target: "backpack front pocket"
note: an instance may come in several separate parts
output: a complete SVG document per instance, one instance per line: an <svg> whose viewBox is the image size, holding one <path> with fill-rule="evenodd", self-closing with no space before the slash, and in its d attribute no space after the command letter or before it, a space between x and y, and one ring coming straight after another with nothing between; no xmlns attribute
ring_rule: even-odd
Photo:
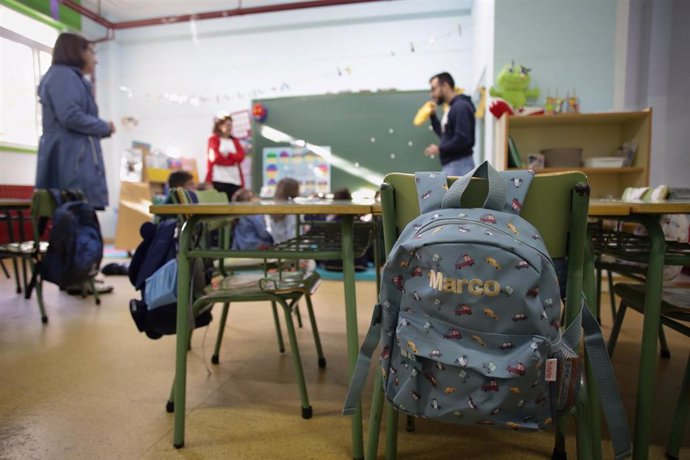
<svg viewBox="0 0 690 460"><path fill-rule="evenodd" d="M550 353L551 344L541 336L493 334L465 329L435 321L432 327L421 317L401 317L390 362L386 385L387 398L402 411L412 415L439 419L450 422L472 423L518 430L542 430L551 424L550 398L549 387L544 375L546 360Z"/></svg>

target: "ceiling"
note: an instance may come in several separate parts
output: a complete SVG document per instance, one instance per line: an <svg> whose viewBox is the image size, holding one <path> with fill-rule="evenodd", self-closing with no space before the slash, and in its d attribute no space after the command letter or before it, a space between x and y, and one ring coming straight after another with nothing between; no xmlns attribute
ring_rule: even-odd
<svg viewBox="0 0 690 460"><path fill-rule="evenodd" d="M90 11L111 22L116 23L140 20L223 11L238 9L248 9L264 7L279 7L283 6L296 7L314 2L314 0L299 1L281 0L149 0L82 0L81 5ZM338 0L331 0L330 3L338 3Z"/></svg>

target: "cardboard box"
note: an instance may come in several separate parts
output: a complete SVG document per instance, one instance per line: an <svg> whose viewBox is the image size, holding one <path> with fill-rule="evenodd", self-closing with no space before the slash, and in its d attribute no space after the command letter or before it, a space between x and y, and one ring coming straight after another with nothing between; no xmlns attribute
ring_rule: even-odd
<svg viewBox="0 0 690 460"><path fill-rule="evenodd" d="M115 242L115 247L119 249L130 251L134 251L142 239L139 233L139 229L143 223L152 221L153 217L149 212L149 208L152 204L150 187L148 183L126 182L121 182L120 195L118 209Z"/></svg>

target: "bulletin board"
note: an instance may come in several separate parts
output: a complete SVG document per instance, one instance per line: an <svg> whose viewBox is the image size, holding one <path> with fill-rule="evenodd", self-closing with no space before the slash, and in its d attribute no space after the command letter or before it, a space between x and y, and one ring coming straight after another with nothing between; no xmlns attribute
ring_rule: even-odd
<svg viewBox="0 0 690 460"><path fill-rule="evenodd" d="M315 193L329 193L331 189L331 167L327 159L307 148L284 146L277 147L264 147L262 161L263 169L261 194L268 197L273 196L276 184L283 178L294 178L300 185L300 196L309 196ZM326 151L330 152L330 147L323 147Z"/></svg>
<svg viewBox="0 0 690 460"><path fill-rule="evenodd" d="M352 93L254 100L266 107L267 113L264 122L252 121L252 136L255 152L284 145L296 145L283 141L274 141L262 134L262 128L267 127L285 134L301 143L330 147L332 154L355 166L348 171L332 162L330 186L331 191L346 186L352 191L362 187L378 189L381 184L374 184L362 178L363 174L357 174L358 169L365 168L376 173L381 177L390 172L436 171L441 169L439 158L426 158L423 153L425 147L432 143L438 143L438 138L430 128L430 123L417 127L411 123L417 111L429 98L429 90L417 91L389 91L369 93ZM256 193L263 182L263 157L255 155L252 170Z"/></svg>

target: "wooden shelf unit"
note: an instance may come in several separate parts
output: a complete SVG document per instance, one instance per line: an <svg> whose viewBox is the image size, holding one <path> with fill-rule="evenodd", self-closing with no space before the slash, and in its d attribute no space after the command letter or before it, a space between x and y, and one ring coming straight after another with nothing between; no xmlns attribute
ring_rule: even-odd
<svg viewBox="0 0 690 460"><path fill-rule="evenodd" d="M512 137L520 153L523 164L527 164L528 154L539 153L542 149L578 147L582 149L582 160L594 157L612 156L623 143L633 141L637 143L637 150L631 167L619 168L586 168L582 167L562 168L545 168L536 172L551 172L569 170L579 170L587 174L591 188L591 198L619 198L626 187L639 187L649 185L649 166L651 154L651 132L652 110L648 108L641 111L579 114L561 114L553 116L504 116L497 122L496 139L495 163L499 168L508 169L508 134Z"/></svg>

